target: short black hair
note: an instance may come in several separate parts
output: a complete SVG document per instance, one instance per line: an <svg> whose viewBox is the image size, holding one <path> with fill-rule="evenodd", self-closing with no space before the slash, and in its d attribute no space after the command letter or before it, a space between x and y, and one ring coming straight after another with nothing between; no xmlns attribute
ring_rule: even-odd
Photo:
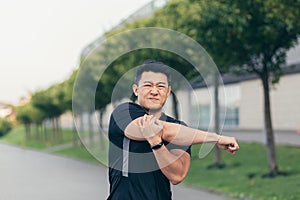
<svg viewBox="0 0 300 200"><path fill-rule="evenodd" d="M141 78L143 72L149 72L162 73L166 75L167 76L168 84L171 85L171 76L170 67L159 61L153 60L145 60L139 67L138 65L136 72L134 82L137 86Z"/></svg>

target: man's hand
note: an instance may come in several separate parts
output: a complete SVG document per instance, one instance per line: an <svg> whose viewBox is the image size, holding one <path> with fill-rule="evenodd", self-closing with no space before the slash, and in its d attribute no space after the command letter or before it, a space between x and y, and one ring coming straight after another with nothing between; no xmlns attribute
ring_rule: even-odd
<svg viewBox="0 0 300 200"><path fill-rule="evenodd" d="M157 119L157 118L152 115L146 115L146 114L138 120L137 123L139 127L142 134L148 142L152 145L153 143L155 144L161 142L162 138L162 135L163 123Z"/></svg>
<svg viewBox="0 0 300 200"><path fill-rule="evenodd" d="M231 154L235 154L235 150L236 152L239 148L239 146L235 138L234 137L222 136L220 135L218 140L217 143L217 144L219 148L224 150Z"/></svg>

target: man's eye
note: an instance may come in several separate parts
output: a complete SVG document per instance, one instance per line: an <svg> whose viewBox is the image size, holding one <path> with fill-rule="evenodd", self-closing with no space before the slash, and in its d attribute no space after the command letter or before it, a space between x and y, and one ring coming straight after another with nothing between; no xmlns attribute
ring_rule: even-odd
<svg viewBox="0 0 300 200"><path fill-rule="evenodd" d="M157 85L159 86L157 87L163 89L167 87L164 85Z"/></svg>
<svg viewBox="0 0 300 200"><path fill-rule="evenodd" d="M151 84L145 84L142 86L147 87L151 87Z"/></svg>

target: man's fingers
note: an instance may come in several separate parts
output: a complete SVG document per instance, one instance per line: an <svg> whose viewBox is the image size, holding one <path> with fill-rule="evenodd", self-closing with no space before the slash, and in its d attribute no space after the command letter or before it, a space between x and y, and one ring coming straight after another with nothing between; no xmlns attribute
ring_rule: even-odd
<svg viewBox="0 0 300 200"><path fill-rule="evenodd" d="M158 119L156 119L155 122L156 125L161 128L163 127L163 122Z"/></svg>
<svg viewBox="0 0 300 200"><path fill-rule="evenodd" d="M235 150L236 152L239 148L239 146L235 138L234 137L230 137L224 136L223 137L219 137L221 138L218 142L218 146L222 149L231 154L235 154Z"/></svg>
<svg viewBox="0 0 300 200"><path fill-rule="evenodd" d="M233 143L232 143L228 145L225 146L227 146L227 150L230 151L231 154L234 154L236 150L237 151L239 149L238 145Z"/></svg>
<svg viewBox="0 0 300 200"><path fill-rule="evenodd" d="M148 119L147 121L148 117L146 113L143 117L143 125L146 125L148 121Z"/></svg>
<svg viewBox="0 0 300 200"><path fill-rule="evenodd" d="M142 118L139 118L137 121L137 125L140 127L142 127L143 126L142 122Z"/></svg>

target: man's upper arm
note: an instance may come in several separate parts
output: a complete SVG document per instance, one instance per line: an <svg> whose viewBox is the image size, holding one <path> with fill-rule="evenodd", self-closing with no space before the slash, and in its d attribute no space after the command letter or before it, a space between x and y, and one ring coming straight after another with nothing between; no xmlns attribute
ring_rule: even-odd
<svg viewBox="0 0 300 200"><path fill-rule="evenodd" d="M125 136L133 140L140 141L144 141L146 140L142 135L136 121L141 117L138 117L138 118L130 122L127 126L124 131Z"/></svg>
<svg viewBox="0 0 300 200"><path fill-rule="evenodd" d="M145 115L146 113L143 108L136 104L132 103L124 103L120 105L113 111L112 116L111 116L114 122L114 126L115 126L119 129L124 133L126 128L129 124L134 124L134 122L133 121L138 118Z"/></svg>

